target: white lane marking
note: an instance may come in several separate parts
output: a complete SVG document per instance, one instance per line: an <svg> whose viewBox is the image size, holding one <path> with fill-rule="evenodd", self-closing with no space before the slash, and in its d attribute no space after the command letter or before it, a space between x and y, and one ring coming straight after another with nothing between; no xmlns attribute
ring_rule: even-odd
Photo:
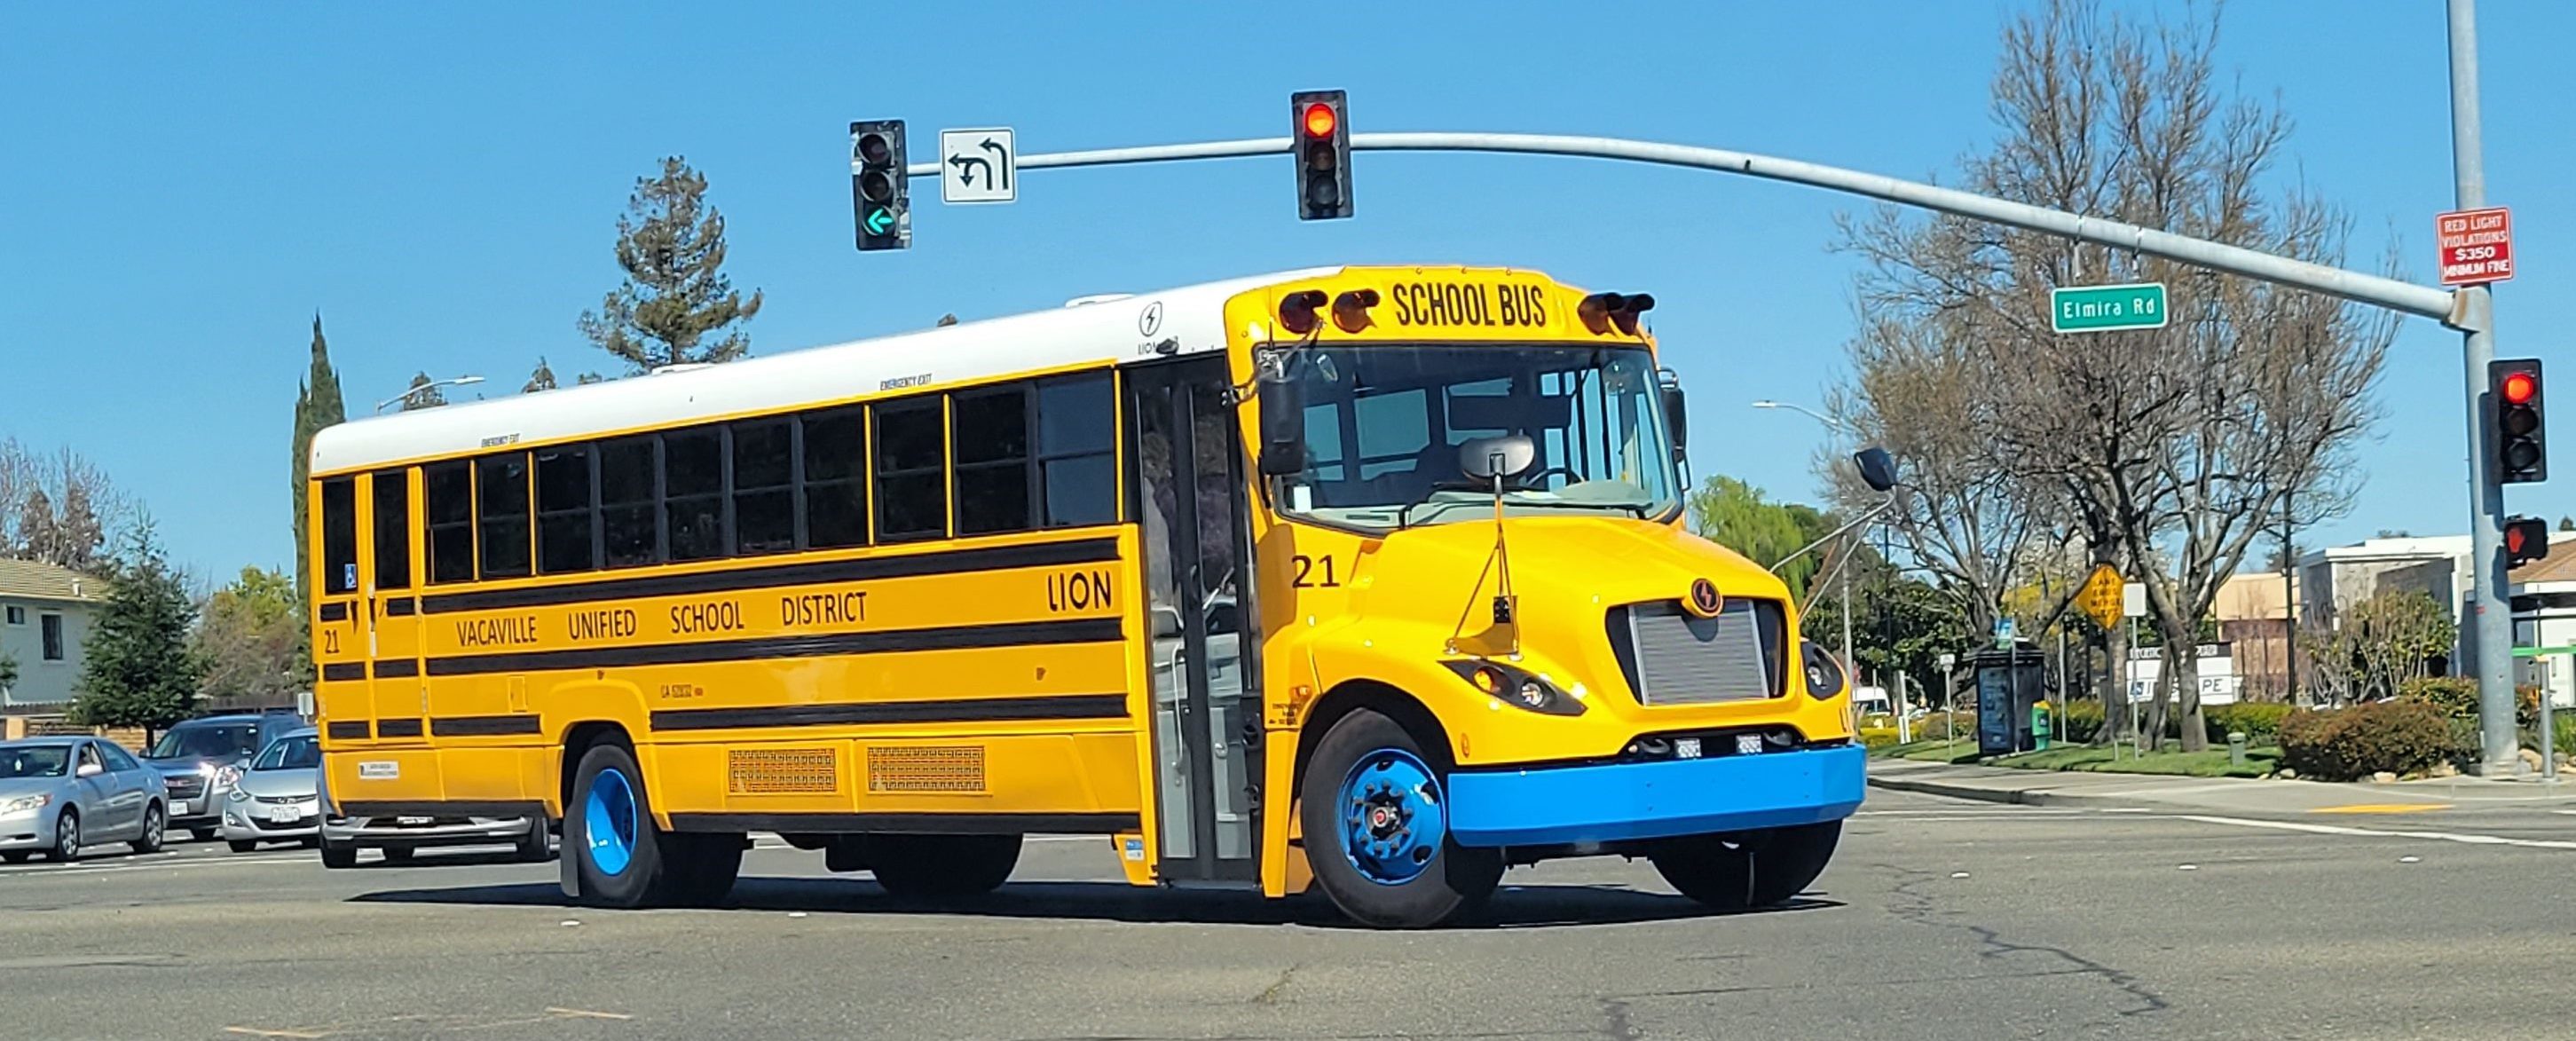
<svg viewBox="0 0 2576 1041"><path fill-rule="evenodd" d="M240 855L223 858L194 858L156 862L112 863L85 863L76 861L69 865L49 865L0 868L0 875L75 875L157 870L181 870L202 868L303 862L318 864L318 858L308 853L266 856Z"/></svg>
<svg viewBox="0 0 2576 1041"><path fill-rule="evenodd" d="M2451 832L2364 828L2351 826L2263 820L2217 816L2183 814L2172 818L2212 824L2294 831L2307 833L2361 837L2401 838L2444 841L2475 845L2496 845L2555 850L2576 850L2576 841L2528 839Z"/></svg>

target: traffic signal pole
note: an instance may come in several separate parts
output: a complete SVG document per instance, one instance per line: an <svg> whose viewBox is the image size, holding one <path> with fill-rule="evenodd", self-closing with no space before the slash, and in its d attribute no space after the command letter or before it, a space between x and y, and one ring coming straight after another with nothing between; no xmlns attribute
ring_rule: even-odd
<svg viewBox="0 0 2576 1041"><path fill-rule="evenodd" d="M1446 132L1351 133L1352 151L1453 152L1555 155L1606 159L1703 169L1817 187L2085 241L2343 298L2460 327L2452 292L2095 217L2090 217L1877 174L1729 150L1593 136ZM1115 165L1290 154L1292 138L1282 137L1019 155L1019 169ZM937 162L911 162L906 172L914 178L936 178L941 171Z"/></svg>
<svg viewBox="0 0 2576 1041"><path fill-rule="evenodd" d="M2479 694L2482 774L2507 777L2519 772L2515 693L2512 677L2512 621L2507 595L2508 569L2502 537L2503 495L2487 401L2490 363L2495 357L2490 290L2474 283L2457 290L2458 311L2465 320L2451 323L2462 330L2467 393L2473 579L2467 629ZM2467 209L2485 206L2477 72L2474 0L2448 0L2449 69L2457 207Z"/></svg>

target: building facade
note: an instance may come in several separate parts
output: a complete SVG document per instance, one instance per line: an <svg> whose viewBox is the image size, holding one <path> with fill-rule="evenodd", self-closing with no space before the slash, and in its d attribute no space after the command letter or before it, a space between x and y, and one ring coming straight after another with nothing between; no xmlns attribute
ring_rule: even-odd
<svg viewBox="0 0 2576 1041"><path fill-rule="evenodd" d="M73 698L82 668L82 651L105 592L103 579L60 567L28 561L0 560L0 658L15 660L16 681L0 689L0 714L48 714L62 711Z"/></svg>

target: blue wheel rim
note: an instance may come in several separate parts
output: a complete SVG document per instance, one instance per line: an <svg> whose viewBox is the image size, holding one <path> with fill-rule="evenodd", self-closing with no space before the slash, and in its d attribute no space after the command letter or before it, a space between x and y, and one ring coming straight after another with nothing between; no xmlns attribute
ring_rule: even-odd
<svg viewBox="0 0 2576 1041"><path fill-rule="evenodd" d="M620 875L631 863L637 839L638 825L633 789L620 770L609 768L594 776L584 807L584 832L588 857L595 868L606 876Z"/></svg>
<svg viewBox="0 0 2576 1041"><path fill-rule="evenodd" d="M1381 885L1401 885L1421 876L1438 853L1446 837L1445 810L1435 773L1416 755L1403 749L1383 748L1362 756L1345 777L1339 792L1343 854L1364 878Z"/></svg>

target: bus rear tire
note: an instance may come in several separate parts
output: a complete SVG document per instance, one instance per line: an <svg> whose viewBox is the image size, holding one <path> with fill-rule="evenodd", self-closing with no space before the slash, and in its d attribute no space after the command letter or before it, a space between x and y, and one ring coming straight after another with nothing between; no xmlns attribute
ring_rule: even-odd
<svg viewBox="0 0 2576 1041"><path fill-rule="evenodd" d="M1448 834L1444 770L1409 730L1384 714L1361 708L1335 722L1317 745L1300 788L1301 827L1315 881L1338 908L1361 924L1389 928L1423 928L1454 920L1479 908L1495 889L1504 867L1498 850L1460 848Z"/></svg>
<svg viewBox="0 0 2576 1041"><path fill-rule="evenodd" d="M1014 869L1022 848L1022 835L883 834L870 836L868 861L879 884L895 897L918 899L953 899L986 894L1002 886Z"/></svg>
<svg viewBox="0 0 2576 1041"><path fill-rule="evenodd" d="M1826 822L1749 832L1688 836L1662 841L1649 856L1661 875L1684 895L1708 907L1728 912L1781 905L1805 890L1822 872L1838 843L1842 821Z"/></svg>
<svg viewBox="0 0 2576 1041"><path fill-rule="evenodd" d="M706 907L721 903L737 883L747 837L740 833L681 833L664 836L666 872L659 902L684 907Z"/></svg>
<svg viewBox="0 0 2576 1041"><path fill-rule="evenodd" d="M666 837L655 825L642 774L632 754L619 743L600 743L587 748L577 764L571 805L567 807L564 826L564 856L577 858L580 898L590 906L625 909L650 906L666 894L669 866L665 861Z"/></svg>

